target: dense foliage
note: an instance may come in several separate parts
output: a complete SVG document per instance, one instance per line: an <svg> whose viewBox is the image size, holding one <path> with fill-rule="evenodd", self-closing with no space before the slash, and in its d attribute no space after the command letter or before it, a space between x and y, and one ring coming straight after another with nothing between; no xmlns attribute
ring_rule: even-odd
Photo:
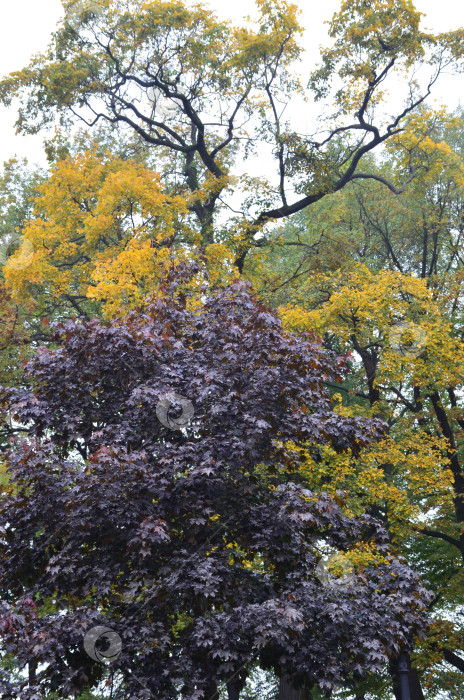
<svg viewBox="0 0 464 700"><path fill-rule="evenodd" d="M5 691L25 697L155 697L264 698L291 700L398 698L398 654L410 650L412 700L459 699L464 693L464 631L459 614L463 602L464 542L462 258L464 165L463 116L428 107L425 102L442 72L462 70L464 30L434 35L422 29L421 16L410 0L344 1L329 24L329 46L321 49L320 64L301 80L297 61L304 56L297 7L284 0L257 0L255 16L241 26L220 19L206 7L176 0L63 0L65 15L46 50L0 83L0 100L19 109L17 129L26 134L54 125L57 132L46 141L48 173L11 159L0 179L0 367L3 414L0 442L6 461L0 472L3 537L1 553ZM121 656L108 668L82 647L84 632L109 624L108 640L122 640ZM425 623L423 586L399 556L405 556L434 591L426 639L413 636ZM313 126L303 128L294 118L308 99L321 105ZM239 284L230 285L239 275L250 280L260 300L274 308L291 334ZM321 574L321 555L337 552L333 579ZM352 565L357 577L342 575Z"/></svg>
<svg viewBox="0 0 464 700"><path fill-rule="evenodd" d="M461 69L463 54L463 29L435 35L420 29L421 15L409 0L344 1L330 23L330 46L321 50L320 67L310 72L304 89L295 64L303 53L297 6L285 0L257 0L255 18L241 27L220 19L204 6L164 0L91 0L76 4L75 0L64 0L66 15L45 52L34 57L29 66L6 77L0 84L0 98L7 106L20 97L17 129L28 134L59 122L67 128L77 121L91 127L102 124L118 128L149 146L156 155L157 167L169 191L187 197L202 248L227 241L230 253L240 272L250 250L257 246L256 234L270 221L285 218L344 188L347 182L380 176L369 168L368 155L393 139L407 160L395 180L382 179L393 191L401 190L417 171L416 151L400 140L406 118L424 102L442 72ZM291 99L321 101L321 115L311 132L304 133L286 117L286 107ZM269 177L250 178L242 166L239 171L240 160L254 153L266 154L275 162ZM240 207L225 208L232 186L243 190ZM389 89L395 90L397 108L392 114L383 103ZM218 214L227 211L227 220L224 226ZM324 106L330 106L330 116L324 116ZM415 79L419 70L423 80Z"/></svg>
<svg viewBox="0 0 464 700"><path fill-rule="evenodd" d="M462 652L464 636L460 611L463 601L464 546L463 531L463 343L462 245L463 237L463 117L460 111L453 115L425 110L417 117L428 122L431 138L421 143L423 170L399 198L375 183L351 187L286 227L275 244L274 252L258 267L262 293L278 307L288 327L317 329L337 352L350 352L352 371L340 391L339 398L347 415L380 415L388 422L390 439L362 454L355 464L328 451L323 463L315 463L309 454L305 472L311 488L349 490L351 506L356 510L362 501L377 511L402 549L434 587L434 621L428 642L418 659L431 698L444 689L455 699L464 693ZM397 152L389 152L388 167L395 173ZM415 140L413 123L405 139Z"/></svg>
<svg viewBox="0 0 464 700"><path fill-rule="evenodd" d="M14 690L23 698L55 689L64 697L98 683L107 668L87 656L81 644L86 630L101 624L120 634L123 649L114 664L114 682L126 698L216 698L218 682L232 679L240 685L256 659L295 686L330 689L381 668L389 657L412 646L412 636L423 628L427 595L412 570L389 554L386 533L372 518L349 519L329 496L312 494L298 476L298 457L289 445L330 443L339 451L356 451L381 432L381 423L334 414L323 381L334 373L330 356L316 343L285 334L276 318L252 298L243 282L208 300L199 312L192 313L176 302L158 302L149 314L112 324L70 322L56 329L57 350L41 349L28 365L32 389L4 390L4 403L15 420L29 427L27 440L16 440L8 456L9 487L1 502L2 551L2 630L7 651L36 671ZM372 560L344 585L325 585L316 567L326 546L343 551L365 548ZM158 419L160 399L170 394L174 413L189 400L194 405L194 418L184 427L166 428Z"/></svg>

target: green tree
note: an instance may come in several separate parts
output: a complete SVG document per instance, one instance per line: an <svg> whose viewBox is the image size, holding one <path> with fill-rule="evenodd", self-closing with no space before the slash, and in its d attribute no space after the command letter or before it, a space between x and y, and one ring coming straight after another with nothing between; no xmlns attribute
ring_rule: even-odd
<svg viewBox="0 0 464 700"><path fill-rule="evenodd" d="M224 233L217 216L222 207L222 196L241 157L251 152L267 152L276 159L273 178L253 182L237 172L246 192L241 215L230 218L225 226L235 232L233 250L236 265L241 271L249 249L264 242L255 235L269 222L299 212L355 179L372 178L367 155L402 132L405 119L425 101L442 71L461 68L464 31L459 30L435 36L420 30L420 14L410 1L343 2L330 24L331 46L321 53L321 66L311 74L308 91L304 90L294 64L302 52L296 6L281 0L257 0L258 17L251 27L234 26L200 5L190 8L182 2L98 0L79 14L66 0L67 15L46 53L36 56L28 67L5 78L0 85L0 96L5 105L20 97L18 131L33 133L59 119L66 127L82 119L89 127L102 122L136 134L155 150L161 174L179 188L191 192L208 191L190 205L198 221L204 245L220 241ZM336 104L330 119L319 119L317 134L299 134L284 117L284 111L294 93L322 103ZM385 102L392 77L402 74L406 88L395 115L386 116ZM416 166L411 164L399 171L397 182L383 180L395 192L415 175ZM426 76L420 88L415 80L415 71L420 67Z"/></svg>
<svg viewBox="0 0 464 700"><path fill-rule="evenodd" d="M390 440L381 453L366 455L363 469L349 473L345 464L329 459L331 472L325 472L321 465L310 465L310 477L324 489L330 479L337 487L347 489L357 504L359 497L386 522L402 550L432 584L436 594L433 607L435 619L429 640L417 658L430 698L445 691L451 699L462 696L464 633L458 612L463 602L464 521L463 516L464 471L462 446L464 418L462 364L464 359L462 246L464 201L463 116L424 111L417 118L429 123L429 138L420 140L420 172L404 193L397 197L376 181L354 184L291 221L273 241L273 253L250 262L250 275L262 282L262 293L271 298L290 327L319 329L329 345L341 352L350 352L353 373L338 393L343 412L382 415L390 425ZM397 144L393 142L380 166L392 176L405 165ZM404 146L416 141L418 132L412 120L401 137ZM425 445L436 445L427 456Z"/></svg>

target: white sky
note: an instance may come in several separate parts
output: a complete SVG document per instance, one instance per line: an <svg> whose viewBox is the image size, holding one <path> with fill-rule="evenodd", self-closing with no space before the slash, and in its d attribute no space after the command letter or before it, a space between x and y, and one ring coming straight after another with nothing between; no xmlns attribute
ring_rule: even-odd
<svg viewBox="0 0 464 700"><path fill-rule="evenodd" d="M2 21L0 27L0 75L5 75L26 65L33 54L46 48L50 35L62 13L61 0L2 0ZM326 43L326 30L324 21L329 19L340 4L340 0L295 0L303 12L302 24L307 29L304 42L312 59L317 60L319 45ZM15 114L13 109L0 108L0 163L15 155L28 157L30 161L43 161L42 150L42 136L27 137L15 135L14 125ZM427 15L423 26L436 32L450 30L464 25L464 3L460 0L416 0L416 8ZM435 99L451 108L456 107L464 90L464 76L457 77L444 77L435 92ZM237 20L253 12L251 0L210 0L209 5L221 15Z"/></svg>

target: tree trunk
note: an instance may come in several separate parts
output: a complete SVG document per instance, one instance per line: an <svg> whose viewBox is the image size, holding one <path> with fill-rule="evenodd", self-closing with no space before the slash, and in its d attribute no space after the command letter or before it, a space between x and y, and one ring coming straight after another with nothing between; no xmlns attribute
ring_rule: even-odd
<svg viewBox="0 0 464 700"><path fill-rule="evenodd" d="M462 672L464 672L464 660L454 652L448 649L444 649L444 657L447 662L453 665Z"/></svg>
<svg viewBox="0 0 464 700"><path fill-rule="evenodd" d="M204 697L205 700L219 700L219 695L217 685L216 683L211 683L206 690Z"/></svg>
<svg viewBox="0 0 464 700"><path fill-rule="evenodd" d="M411 667L409 656L406 654L409 671L409 677L408 675L410 696L411 700L425 700L424 694L423 694L419 677L416 670ZM398 658L390 662L390 673L392 678L393 690L396 700L403 700L401 693L400 679L398 671L399 659Z"/></svg>
<svg viewBox="0 0 464 700"><path fill-rule="evenodd" d="M235 679L226 683L227 688L228 700L240 700L240 694L243 689L245 682L240 679Z"/></svg>
<svg viewBox="0 0 464 700"><path fill-rule="evenodd" d="M310 694L305 690L295 687L288 676L283 676L280 678L279 693L279 700L310 700Z"/></svg>
<svg viewBox="0 0 464 700"><path fill-rule="evenodd" d="M389 669L392 681L392 689L396 700L402 700L401 696L400 681L398 671L398 659L395 659L389 662Z"/></svg>
<svg viewBox="0 0 464 700"><path fill-rule="evenodd" d="M423 693L419 676L416 670L410 667L409 682L410 688L411 700L425 700L425 697Z"/></svg>
<svg viewBox="0 0 464 700"><path fill-rule="evenodd" d="M36 678L37 664L30 662L28 665L28 676L29 684L30 686L34 686L36 682Z"/></svg>

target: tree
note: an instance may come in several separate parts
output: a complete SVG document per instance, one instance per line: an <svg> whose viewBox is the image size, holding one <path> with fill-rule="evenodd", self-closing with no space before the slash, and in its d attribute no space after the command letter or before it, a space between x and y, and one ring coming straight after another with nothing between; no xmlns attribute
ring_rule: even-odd
<svg viewBox="0 0 464 700"><path fill-rule="evenodd" d="M21 256L28 261L30 250L21 250L21 236L24 223L31 214L31 199L37 192L37 188L46 175L39 168L31 172L26 162L12 159L4 164L3 173L0 179L0 266L4 265L12 254L19 250L15 265L21 260ZM9 382L14 383L19 381L21 374L21 361L28 356L30 343L44 339L39 319L32 317L33 302L30 296L21 302L13 297L1 275L0 282L0 370L3 383Z"/></svg>
<svg viewBox="0 0 464 700"><path fill-rule="evenodd" d="M309 459L305 471L311 489L345 489L356 514L367 508L387 523L390 533L409 560L432 585L435 595L433 606L434 620L428 641L417 659L432 698L445 689L451 699L463 695L462 656L464 634L458 612L463 601L462 488L462 360L464 352L462 326L462 260L461 251L463 199L462 114L449 115L441 111L419 115L429 123L431 137L421 141L421 171L408 190L397 198L376 183L355 184L311 210L311 214L292 223L273 244L273 258L255 261L254 280L262 272L262 288L279 308L287 327L319 329L329 346L338 352L350 352L353 371L339 392L340 412L347 415L382 415L389 425L389 439L373 446L354 463L326 451L322 462ZM382 167L393 175L401 164L394 141ZM404 146L414 140L417 131L412 123L402 136Z"/></svg>
<svg viewBox="0 0 464 700"><path fill-rule="evenodd" d="M318 133L301 135L282 116L291 92L302 91L293 65L301 51L296 41L299 31L295 7L284 2L258 2L260 17L252 29L224 24L203 7L188 8L180 2L92 2L82 14L70 13L55 35L48 52L2 82L0 92L6 105L20 95L19 130L35 131L59 118L66 128L82 117L91 129L102 122L136 136L154 151L152 165L119 163L109 179L99 178L96 157L87 174L92 191L73 203L56 186L62 173L64 187L69 186L77 164L90 156L79 154L55 169L24 231L23 247L32 246L31 265L25 273L12 259L6 274L15 307L23 291L38 304L36 319L73 313L97 314L101 302L107 315L118 313L121 303L138 304L148 289L163 290L164 276L155 272L155 262L198 260L204 267L187 283L199 291L208 265L226 283L234 265L256 275L263 269L260 258L275 249L270 223L318 204L332 206L323 199L352 183L363 184L364 192L377 183L398 194L429 166L431 120L409 118L422 105L443 69L461 67L463 31L433 37L419 30L420 15L409 1L344 2L331 23L332 46L322 53L322 67L311 75L309 95L330 102L333 115L317 124ZM400 454L392 440L389 455L397 457L392 480L386 483L377 478L383 448L356 462L327 444L304 450L301 483L324 470L329 455L341 486L352 486L354 473L365 474L369 509L378 498L386 499L398 530L421 505L422 495L402 497L400 477L408 473ZM450 491L444 442L421 432L408 456L408 466L418 457L425 458L429 473L435 456L440 455L440 508L446 509ZM243 155L266 148L276 156L275 181L231 177ZM393 116L386 117L387 80L399 71L405 76L406 97ZM161 221L161 233L149 215L138 230L139 220L129 225L130 207L134 202L139 216L144 204L142 180L152 184L149 199ZM225 219L227 188L238 186L246 191L240 214ZM107 215L112 238L108 245L101 217L92 237L91 217L97 209ZM395 157L394 165L372 159L372 152L390 144ZM420 90L414 79L418 68L430 71ZM190 312L201 299L194 300L189 285L184 291ZM7 320L16 330L24 305L17 316L7 310ZM363 403L364 388L358 386L351 403ZM363 508L348 488L353 514ZM285 320L307 320L305 313L292 311ZM49 153L64 154L60 141L48 146ZM352 482L338 478L348 462ZM125 183L118 200L115 194L118 178ZM338 253L331 251L330 266L337 268ZM176 222L172 227L172 201L177 201ZM173 241L162 238L163 226L174 236ZM340 406L336 420L351 412ZM72 223L79 228L78 238L72 238ZM106 158L107 175L115 163ZM58 208L70 209L64 216ZM368 407L375 414L378 405Z"/></svg>
<svg viewBox="0 0 464 700"><path fill-rule="evenodd" d="M68 13L47 52L34 58L29 67L10 75L0 83L0 98L9 106L14 98L21 97L17 126L20 131L35 132L59 118L66 127L80 119L91 127L101 122L135 133L155 150L160 171L169 175L168 182L188 192L208 192L190 205L201 231L203 245L221 242L222 233L217 216L223 206L221 200L237 158L265 148L277 161L274 181L242 179L247 193L240 215L230 217L225 227L235 232L234 259L240 272L250 248L265 244L262 228L270 221L281 219L302 210L355 180L377 179L397 193L415 176L414 148L405 153L405 165L395 182L362 166L370 164L366 156L402 132L405 119L425 101L443 69L461 69L463 29L435 36L420 30L420 15L409 0L344 1L329 26L332 46L322 51L320 68L310 74L310 93L304 92L294 66L302 51L296 40L301 32L296 6L281 0L257 0L258 17L252 27L234 27L200 5L189 8L183 2L96 0L77 14L74 1L65 2ZM301 93L305 99L326 100L336 106L329 119L320 121L314 134L300 135L283 116L292 93ZM394 115L386 117L385 102L390 77L404 76L405 92ZM419 66L427 76L420 87L415 79Z"/></svg>
<svg viewBox="0 0 464 700"><path fill-rule="evenodd" d="M425 627L428 595L412 570L391 553L384 529L371 517L352 518L343 513L343 501L309 491L300 476L300 458L293 445L326 443L342 453L357 452L382 433L382 422L334 414L324 380L337 375L337 362L313 339L300 339L283 331L279 321L252 297L248 286L238 282L193 312L187 310L185 297L169 288L148 312L111 323L71 321L56 328L56 350L43 348L27 364L31 388L2 390L3 411L28 428L27 440L16 441L8 456L8 482L0 505L2 606L1 629L6 650L30 669L29 679L16 684L14 693L25 699L50 690L64 696L93 688L106 679L123 698L218 698L218 683L226 681L230 698L237 698L249 671L257 664L280 676L280 698L308 697L314 685L326 691L380 669L402 649L412 648L413 637ZM86 632L101 625L122 643L113 648L112 674L84 652L81 641ZM320 556L327 549L355 563L351 576L321 578ZM93 644L94 656L106 650Z"/></svg>
<svg viewBox="0 0 464 700"><path fill-rule="evenodd" d="M115 156L95 144L91 149L59 161L52 169L49 178L38 188L31 217L23 221L24 239L32 249L26 264L21 264L22 249L8 259L4 269L6 284L18 302L33 304L35 317L53 320L70 314L91 317L100 312L107 317L117 314L123 309L140 308L146 296L160 293L171 265L195 260L204 267L199 272L199 279L191 281L199 289L208 277L211 289L233 279L231 272L233 265L232 248L227 241L201 246L201 233L190 210L199 195L178 194L165 189L158 173L144 163Z"/></svg>
<svg viewBox="0 0 464 700"><path fill-rule="evenodd" d="M194 245L195 233L179 226L172 240L168 237L163 244L161 229L173 225L172 218L181 219L186 205L181 197L160 195L159 177L153 170L143 144L125 139L98 128L91 136L81 131L67 138L59 133L47 143L50 172L16 159L5 162L0 180L0 264L2 268L0 290L0 383L18 383L21 379L22 360L40 343L48 342L50 322L78 315L93 317L123 305L136 307L149 291L153 294L160 285L157 280L164 275L162 269L181 257L208 260L203 274L210 272L213 281L221 250L206 249L206 257L199 255ZM112 294L108 294L108 285L98 287L96 265L101 270L106 265L113 279ZM107 227L104 233L88 226L95 214L101 223L104 212ZM152 249L152 257L140 261L147 239ZM143 208L145 218L135 227L134 220ZM160 202L166 202L168 210L158 217ZM141 270L151 271L150 283ZM153 183L153 191L148 194L147 182ZM154 232L154 220L160 223L158 232ZM116 280L121 286L115 293ZM106 292L103 306L102 287ZM171 215L171 224L165 219ZM180 250L179 237L183 246Z"/></svg>

